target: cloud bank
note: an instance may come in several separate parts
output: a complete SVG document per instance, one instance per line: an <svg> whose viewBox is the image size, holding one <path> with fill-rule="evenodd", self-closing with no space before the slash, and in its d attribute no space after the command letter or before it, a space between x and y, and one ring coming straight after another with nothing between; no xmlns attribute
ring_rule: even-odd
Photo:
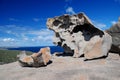
<svg viewBox="0 0 120 80"><path fill-rule="evenodd" d="M93 24L98 28L102 30L105 30L107 26L106 24L93 20L92 19Z"/></svg>
<svg viewBox="0 0 120 80"><path fill-rule="evenodd" d="M0 46L42 46L49 45L53 45L52 42L52 38L53 32L47 29L42 29L38 30L27 28L24 26L10 25L3 25L5 26L0 26L0 34L4 34L0 36Z"/></svg>
<svg viewBox="0 0 120 80"><path fill-rule="evenodd" d="M113 25L117 23L117 21L111 21L112 26Z"/></svg>
<svg viewBox="0 0 120 80"><path fill-rule="evenodd" d="M71 14L75 14L75 12L72 7L68 7L66 10L66 13Z"/></svg>

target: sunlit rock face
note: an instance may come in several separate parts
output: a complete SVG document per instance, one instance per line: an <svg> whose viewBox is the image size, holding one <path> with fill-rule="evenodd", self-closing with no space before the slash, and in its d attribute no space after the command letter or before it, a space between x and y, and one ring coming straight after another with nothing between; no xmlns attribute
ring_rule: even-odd
<svg viewBox="0 0 120 80"><path fill-rule="evenodd" d="M112 46L110 50L110 51L119 53L120 55L120 16L118 22L111 26L110 29L106 30L106 32L112 36Z"/></svg>
<svg viewBox="0 0 120 80"><path fill-rule="evenodd" d="M16 56L20 59L18 60L20 65L24 67L37 67L46 66L49 62L51 58L50 48L48 47L44 48L41 48L39 52L38 53L34 53L31 55L26 55L25 51L23 51L18 55Z"/></svg>
<svg viewBox="0 0 120 80"><path fill-rule="evenodd" d="M86 59L88 59L98 58L99 57L106 56L111 46L112 40L110 35L102 31L95 27L87 16L83 13L78 13L80 14L70 15L65 14L67 15L58 16L53 18L48 18L47 23L46 23L49 29L54 31L55 34L53 38L53 42L55 45L60 46L64 48L65 53L73 53L73 57L80 57L83 53Z"/></svg>

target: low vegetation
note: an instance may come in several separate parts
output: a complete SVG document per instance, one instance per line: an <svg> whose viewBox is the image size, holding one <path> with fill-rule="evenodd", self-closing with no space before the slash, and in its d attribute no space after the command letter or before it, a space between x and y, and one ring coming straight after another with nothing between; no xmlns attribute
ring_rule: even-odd
<svg viewBox="0 0 120 80"><path fill-rule="evenodd" d="M16 50L7 50L3 49L5 50L0 50L0 65L3 64L9 63L17 61L17 55L22 51ZM31 55L32 53L33 52L26 51L27 55Z"/></svg>

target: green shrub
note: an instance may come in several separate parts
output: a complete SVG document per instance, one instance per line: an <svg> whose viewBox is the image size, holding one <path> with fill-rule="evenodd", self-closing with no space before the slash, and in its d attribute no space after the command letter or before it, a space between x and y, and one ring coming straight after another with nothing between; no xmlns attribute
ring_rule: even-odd
<svg viewBox="0 0 120 80"><path fill-rule="evenodd" d="M13 62L17 61L17 55L22 51L16 50L0 50L0 64L10 63ZM32 53L33 52L26 51L27 55L31 55Z"/></svg>

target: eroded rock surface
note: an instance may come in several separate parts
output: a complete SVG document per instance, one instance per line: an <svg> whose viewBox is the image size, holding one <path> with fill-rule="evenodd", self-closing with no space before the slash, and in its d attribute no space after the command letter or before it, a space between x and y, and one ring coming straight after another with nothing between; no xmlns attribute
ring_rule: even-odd
<svg viewBox="0 0 120 80"><path fill-rule="evenodd" d="M26 55L25 51L23 51L16 57L19 57L19 62L21 66L26 67L39 67L47 65L48 61L49 62L51 58L50 48L48 47L44 48L41 48L39 52L37 53L32 53L34 54L27 56L29 55Z"/></svg>
<svg viewBox="0 0 120 80"><path fill-rule="evenodd" d="M117 23L113 25L110 29L109 29L105 31L109 33L107 34L109 34L113 37L112 38L113 43L112 41L112 46L110 51L119 53L120 55L120 16L119 19Z"/></svg>
<svg viewBox="0 0 120 80"><path fill-rule="evenodd" d="M63 56L59 57L56 56L51 59L53 62L52 64L48 65L45 67L36 68L24 67L20 67L17 62L1 65L0 66L0 72L1 72L0 76L0 80L120 80L120 56L117 54L110 53L108 57L105 59L93 60L87 61L83 61L83 58L74 58L67 56L61 57Z"/></svg>
<svg viewBox="0 0 120 80"><path fill-rule="evenodd" d="M53 18L49 18L47 21L47 25L49 29L54 31L55 33L53 40L53 43L58 46L60 46L64 48L65 53L73 53L73 57L79 57L83 54L84 54L86 59L91 59L100 57L105 56L106 56L108 52L111 47L112 40L110 35L105 32L102 31L95 27L87 16L83 13L78 13L80 14L72 15L66 15L58 16Z"/></svg>

